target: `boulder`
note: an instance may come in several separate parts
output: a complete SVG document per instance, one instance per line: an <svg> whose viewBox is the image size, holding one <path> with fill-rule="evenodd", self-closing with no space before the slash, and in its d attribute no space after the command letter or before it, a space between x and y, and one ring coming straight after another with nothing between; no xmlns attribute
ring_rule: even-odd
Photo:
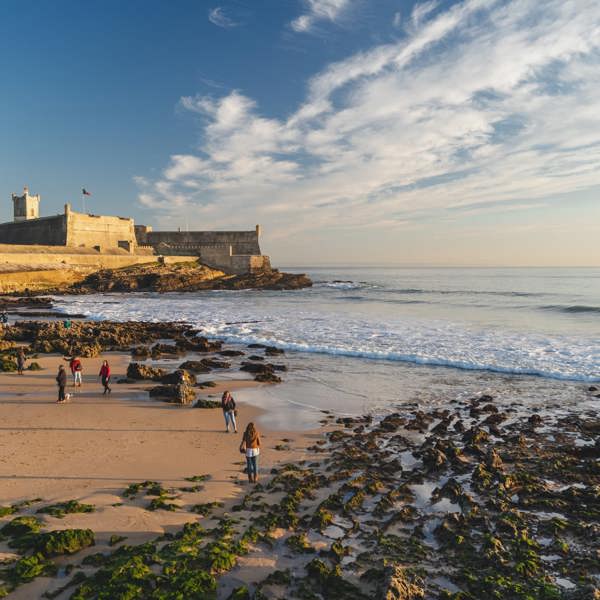
<svg viewBox="0 0 600 600"><path fill-rule="evenodd" d="M151 347L151 355L154 359L163 355L177 355L181 353L181 351L176 345L170 344L158 343Z"/></svg>
<svg viewBox="0 0 600 600"><path fill-rule="evenodd" d="M231 367L231 363L225 361L221 361L214 359L207 358L200 361L205 367L217 369L226 369Z"/></svg>
<svg viewBox="0 0 600 600"><path fill-rule="evenodd" d="M149 357L150 355L150 349L146 346L136 346L131 349L131 355L136 358L140 358L144 359Z"/></svg>
<svg viewBox="0 0 600 600"><path fill-rule="evenodd" d="M179 365L178 369L183 369L187 371L191 371L195 373L207 373L212 370L203 363L204 362L189 360L191 361L186 361Z"/></svg>
<svg viewBox="0 0 600 600"><path fill-rule="evenodd" d="M234 357L243 356L245 352L234 350L224 350L219 352L220 356L230 357Z"/></svg>
<svg viewBox="0 0 600 600"><path fill-rule="evenodd" d="M210 409L215 408L219 408L221 407L221 403L220 401L205 399L200 399L194 404L194 408L208 408Z"/></svg>
<svg viewBox="0 0 600 600"><path fill-rule="evenodd" d="M271 356L280 355L285 353L285 351L276 347L270 346L269 346L265 348L265 353L267 356Z"/></svg>
<svg viewBox="0 0 600 600"><path fill-rule="evenodd" d="M185 384L180 384L176 385L159 385L149 390L149 396L159 398L171 403L182 404L190 404L196 399L196 393L193 388Z"/></svg>
<svg viewBox="0 0 600 600"><path fill-rule="evenodd" d="M166 375L166 370L148 366L135 362L129 364L127 371L127 378L135 380L147 380L160 381L162 377Z"/></svg>
<svg viewBox="0 0 600 600"><path fill-rule="evenodd" d="M256 355L252 355L248 357L248 360L253 361L263 361L265 360L264 357Z"/></svg>
<svg viewBox="0 0 600 600"><path fill-rule="evenodd" d="M282 381L280 377L276 375L271 371L267 371L269 372L265 372L257 374L254 379L258 382L269 383L279 383Z"/></svg>
<svg viewBox="0 0 600 600"><path fill-rule="evenodd" d="M160 378L160 382L164 384L170 384L175 385L183 383L189 386L193 386L196 385L196 377L191 373L185 370L181 369L176 370L163 376Z"/></svg>

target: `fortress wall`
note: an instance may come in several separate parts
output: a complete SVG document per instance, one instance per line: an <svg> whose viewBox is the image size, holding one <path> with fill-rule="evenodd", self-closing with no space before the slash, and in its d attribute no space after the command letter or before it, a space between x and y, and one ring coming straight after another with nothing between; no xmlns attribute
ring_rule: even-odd
<svg viewBox="0 0 600 600"><path fill-rule="evenodd" d="M68 211L67 216L68 222L66 246L76 247L80 246L91 247L99 246L101 250L109 248L123 247L131 252L135 251L136 241L133 219L121 217L107 216L99 216Z"/></svg>
<svg viewBox="0 0 600 600"><path fill-rule="evenodd" d="M0 272L9 267L13 270L18 267L25 269L37 268L50 270L63 269L71 267L90 270L121 268L139 264L156 263L158 259L156 255L109 254L103 254L97 253L87 254L74 253L70 254L64 253L40 253L24 252L18 253L13 251L4 253L0 251ZM197 256L170 256L164 258L167 264L182 262L191 262L199 260Z"/></svg>
<svg viewBox="0 0 600 600"><path fill-rule="evenodd" d="M45 217L18 222L6 223L0 224L0 244L40 245L59 246L65 246L67 236L66 215L57 215L55 216Z"/></svg>
<svg viewBox="0 0 600 600"><path fill-rule="evenodd" d="M259 236L257 230L247 231L218 231L192 232L144 231L138 228L138 243L151 245L156 248L159 244L178 246L186 246L192 249L196 248L200 254L204 246L223 246L223 251L227 251L231 245L233 254L254 255L260 255Z"/></svg>

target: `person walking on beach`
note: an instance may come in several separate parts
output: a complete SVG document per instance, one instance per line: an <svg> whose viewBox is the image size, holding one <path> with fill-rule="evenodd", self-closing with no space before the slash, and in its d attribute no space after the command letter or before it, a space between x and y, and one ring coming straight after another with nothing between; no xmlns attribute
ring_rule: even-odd
<svg viewBox="0 0 600 600"><path fill-rule="evenodd" d="M18 375L23 375L23 369L24 371L26 357L23 348L19 348L16 359L17 365L17 369Z"/></svg>
<svg viewBox="0 0 600 600"><path fill-rule="evenodd" d="M221 401L225 422L226 428L226 433L229 433L229 426L231 422L235 434L237 432L237 426L235 417L236 407L235 401L233 397L229 391L224 391Z"/></svg>
<svg viewBox="0 0 600 600"><path fill-rule="evenodd" d="M64 359L69 362L69 366L73 377L73 387L77 386L81 387L82 383L82 365L81 360L74 354L69 358Z"/></svg>
<svg viewBox="0 0 600 600"><path fill-rule="evenodd" d="M67 374L65 369L63 365L59 365L58 373L56 379L58 387L58 398L57 403L62 403L66 401L65 392L65 388L67 384Z"/></svg>
<svg viewBox="0 0 600 600"><path fill-rule="evenodd" d="M250 422L247 426L240 445L240 452L245 453L247 462L247 467L248 481L251 483L257 483L258 473L258 457L260 453L260 435L253 422Z"/></svg>
<svg viewBox="0 0 600 600"><path fill-rule="evenodd" d="M109 384L111 375L110 367L107 360L104 360L101 367L99 374L104 390L103 395L109 394L111 393L111 389Z"/></svg>
<svg viewBox="0 0 600 600"><path fill-rule="evenodd" d="M4 310L0 315L0 325L2 329L7 328L8 326L8 314Z"/></svg>

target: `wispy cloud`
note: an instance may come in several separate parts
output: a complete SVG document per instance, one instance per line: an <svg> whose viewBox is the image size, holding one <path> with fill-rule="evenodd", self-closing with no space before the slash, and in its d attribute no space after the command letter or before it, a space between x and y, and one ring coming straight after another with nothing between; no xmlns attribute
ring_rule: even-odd
<svg viewBox="0 0 600 600"><path fill-rule="evenodd" d="M400 42L375 47L328 66L308 81L305 101L284 120L263 115L255 101L236 90L222 97L183 97L181 105L201 117L203 141L197 153L174 155L158 180L140 180L140 203L173 215L168 199L191 205L200 220L209 219L214 226L244 226L257 220L288 234L308 228L348 228L376 222L383 227L405 226L416 214L445 215L449 209L492 206L494 211L531 209L551 195L579 191L600 183L600 4L595 0L548 0L542 4L535 0L467 0L444 11L420 8Z"/></svg>
<svg viewBox="0 0 600 600"><path fill-rule="evenodd" d="M235 27L240 24L227 15L222 7L215 7L209 11L208 16L209 21L215 25L224 28L231 28Z"/></svg>
<svg viewBox="0 0 600 600"><path fill-rule="evenodd" d="M306 8L306 12L295 19L290 24L293 30L297 32L309 32L317 22L323 20L335 22L343 12L347 9L352 0L305 0Z"/></svg>

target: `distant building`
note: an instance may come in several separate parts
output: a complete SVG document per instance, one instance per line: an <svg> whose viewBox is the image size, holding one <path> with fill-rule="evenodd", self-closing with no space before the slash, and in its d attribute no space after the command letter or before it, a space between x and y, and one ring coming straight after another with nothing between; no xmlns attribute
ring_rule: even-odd
<svg viewBox="0 0 600 600"><path fill-rule="evenodd" d="M72 211L69 204L65 204L63 214L45 217L39 217L40 195L30 195L26 186L23 195L12 194L14 221L0 224L0 244L20 246L39 246L77 248L91 248L100 253L118 253L145 256L152 254L174 256L198 256L203 264L232 273L245 273L270 268L269 257L262 255L259 244L260 226L250 231L155 231L149 226L135 225L133 218L79 213Z"/></svg>

